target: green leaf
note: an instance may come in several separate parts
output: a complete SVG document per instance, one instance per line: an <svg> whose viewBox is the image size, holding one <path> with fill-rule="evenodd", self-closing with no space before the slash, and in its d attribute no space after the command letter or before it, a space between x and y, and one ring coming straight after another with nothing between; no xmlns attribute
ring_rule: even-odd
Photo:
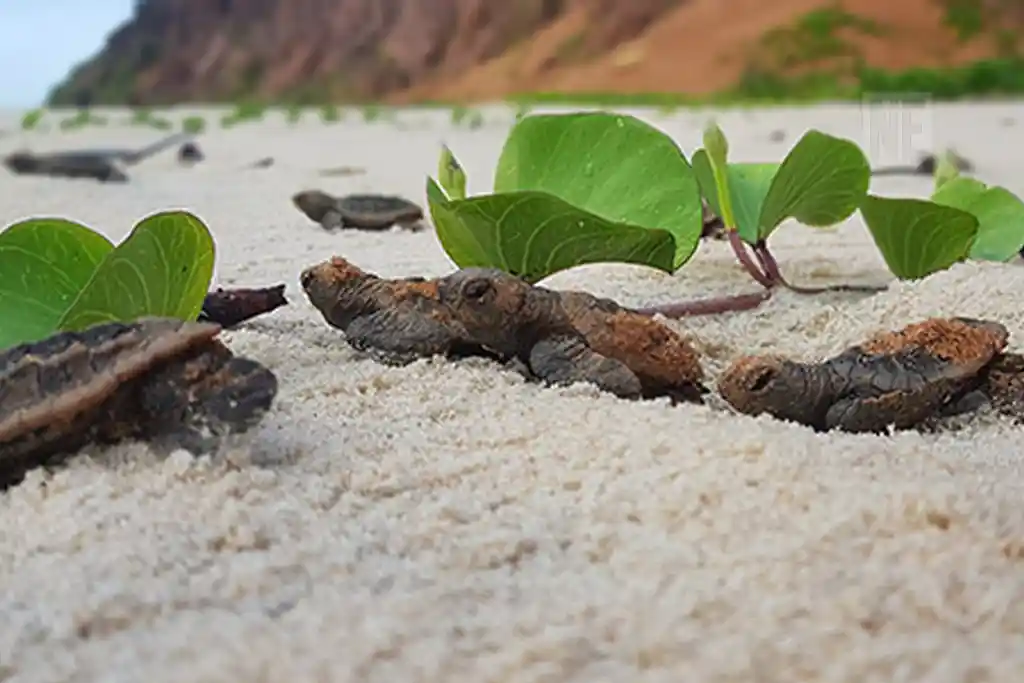
<svg viewBox="0 0 1024 683"><path fill-rule="evenodd" d="M458 267L495 267L517 275L531 282L537 282L559 271L590 263L617 262L645 265L670 273L674 270L675 241L667 231L612 222L576 207L556 196L538 191L521 191L479 196L457 201L449 200L435 181L428 178L426 190L429 210L442 246Z"/></svg>
<svg viewBox="0 0 1024 683"><path fill-rule="evenodd" d="M702 141L705 149L713 161L717 161L724 165L728 163L728 158L729 148L727 139L719 126L713 120L705 126L702 137Z"/></svg>
<svg viewBox="0 0 1024 683"><path fill-rule="evenodd" d="M744 241L753 244L766 239L787 218L792 217L809 226L831 225L844 220L855 212L869 185L870 167L861 150L854 143L812 130L805 134L781 163L738 163L724 164L723 180L718 178L714 160L707 147L696 152L692 160L694 173L711 208L724 220L727 212L732 213L735 227ZM727 151L721 132L710 128L705 134L705 142ZM729 208L722 206L719 189L723 184L729 187Z"/></svg>
<svg viewBox="0 0 1024 683"><path fill-rule="evenodd" d="M447 194L454 199L464 199L466 195L466 186L467 180L466 175L461 165L451 151L446 145L442 145L442 150L438 170L438 179Z"/></svg>
<svg viewBox="0 0 1024 683"><path fill-rule="evenodd" d="M1024 202L1006 189L998 186L989 187L976 179L958 176L947 181L934 192L931 198L934 202L966 211L974 216L979 224L977 236L970 251L970 258L997 261L1006 261L1017 255L1024 244Z"/></svg>
<svg viewBox="0 0 1024 683"><path fill-rule="evenodd" d="M54 333L62 316L104 258L115 247L107 238L83 225L60 218L33 218L13 224L0 234L0 344L1 348L42 339Z"/></svg>
<svg viewBox="0 0 1024 683"><path fill-rule="evenodd" d="M736 222L735 226L740 236L749 243L757 243L761 208L780 164L773 163L736 163L727 165L727 180L731 196L733 213ZM712 210L719 216L723 215L711 165L706 150L700 149L694 155L691 161L695 175Z"/></svg>
<svg viewBox="0 0 1024 683"><path fill-rule="evenodd" d="M671 234L675 242L674 268L678 268L692 256L698 245L702 228L702 216L699 187L687 159L668 135L635 117L607 112L580 113L527 116L514 125L504 145L495 171L494 192L499 194L526 191L535 191L555 196L616 230L638 228L662 230ZM571 228L574 222L557 220L556 224ZM572 233L564 233L559 239L577 239Z"/></svg>
<svg viewBox="0 0 1024 683"><path fill-rule="evenodd" d="M815 227L828 226L845 220L857 210L868 191L871 171L868 160L858 146L852 142L810 129L797 143L782 162L772 182L761 209L759 225L759 239L764 240L787 218L793 218L805 225Z"/></svg>
<svg viewBox="0 0 1024 683"><path fill-rule="evenodd" d="M967 258L978 230L978 221L973 215L959 209L920 199L904 198L890 198L866 195L862 202L860 209L871 234L891 272L900 279L916 279L944 269Z"/></svg>
<svg viewBox="0 0 1024 683"><path fill-rule="evenodd" d="M722 219L727 230L738 229L738 219L735 213L733 205L734 195L731 186L732 175L728 169L728 142L720 128L712 122L705 129L703 135L704 152L705 156L703 160L707 165L707 171L710 171L711 182L706 185L714 188L713 192L717 202L717 207L715 211Z"/></svg>
<svg viewBox="0 0 1024 683"><path fill-rule="evenodd" d="M212 277L215 252L214 242L207 228L198 217L186 211L168 211L154 214L139 222L128 237L106 256L59 323L62 330L79 330L98 323L114 321L128 322L146 316L161 316L192 320L198 317Z"/></svg>

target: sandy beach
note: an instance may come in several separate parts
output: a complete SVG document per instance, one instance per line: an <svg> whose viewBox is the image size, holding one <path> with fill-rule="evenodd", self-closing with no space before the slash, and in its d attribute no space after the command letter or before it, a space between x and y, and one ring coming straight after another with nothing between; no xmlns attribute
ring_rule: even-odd
<svg viewBox="0 0 1024 683"><path fill-rule="evenodd" d="M299 190L400 193L424 205L425 176L435 172L441 142L452 148L469 174L470 193L485 192L514 113L493 106L479 130L452 127L448 111L403 111L395 121L324 123L314 114L292 126L280 114L225 130L215 124L197 139L208 160L186 170L171 150L129 169L130 184L0 176L0 216L5 224L32 215L59 215L83 221L118 241L140 217L167 208L190 208L209 224L218 246L214 287L287 284L288 306L222 336L236 353L260 360L276 373L282 386L274 408L259 427L211 457L158 456L139 443L85 451L51 476L37 471L0 499L0 680L16 683L324 683L790 683L1019 682L1024 674L1024 453L1021 428L994 417L977 418L960 431L884 436L825 434L775 420L734 415L713 395L706 406L620 401L587 385L547 389L483 360L384 366L354 352L307 301L297 281L300 269L338 254L381 276L441 275L453 268L432 231L327 234L295 209L288 198ZM990 317L1008 326L1011 351L1024 349L1024 265L964 263L916 283L895 283L882 294L778 295L756 311L670 322L695 338L711 381L739 354L779 352L798 358L821 358L876 332L935 315ZM975 176L1024 196L1024 105L945 104L929 110L924 134L874 143L863 110L851 105L755 110L633 111L673 136L688 155L699 145L706 118L715 113L737 160L779 160L808 127L847 137L862 145L875 165L917 161L912 155L951 146L977 164ZM674 276L626 265L589 266L555 275L546 286L584 289L634 306L756 290L723 242L709 242ZM883 284L893 281L858 215L832 230L784 225L771 242L782 267L793 282ZM18 113L0 114L0 151L146 145L162 133L121 124L72 132L22 132ZM930 178L876 178L871 190L883 195L928 196ZM361 166L361 175L324 178L321 169ZM267 155L277 160L269 169L244 168Z"/></svg>

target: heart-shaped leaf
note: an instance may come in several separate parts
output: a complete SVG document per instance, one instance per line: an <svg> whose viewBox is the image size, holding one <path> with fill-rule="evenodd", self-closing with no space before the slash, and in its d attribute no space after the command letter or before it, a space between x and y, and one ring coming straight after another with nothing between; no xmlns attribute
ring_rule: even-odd
<svg viewBox="0 0 1024 683"><path fill-rule="evenodd" d="M62 316L88 281L101 262L115 248L107 238L83 225L62 218L32 218L11 225L0 234L0 349L45 338L55 331Z"/></svg>
<svg viewBox="0 0 1024 683"><path fill-rule="evenodd" d="M435 181L427 179L428 206L440 241L447 254L460 267L495 267L517 275L531 282L537 282L554 273L584 264L615 261L649 266L671 273L676 243L667 231L612 222L576 207L556 196L538 191L519 191L473 197L458 201L449 200Z"/></svg>
<svg viewBox="0 0 1024 683"><path fill-rule="evenodd" d="M207 228L199 218L187 211L168 211L154 214L139 222L128 237L105 257L58 324L62 330L80 330L95 324L113 321L127 322L146 316L162 316L193 320L198 317L212 277L215 252L214 242Z"/></svg>
<svg viewBox="0 0 1024 683"><path fill-rule="evenodd" d="M572 206L601 219L604 226L647 228L666 231L673 236L675 253L672 265L677 269L694 254L702 232L702 214L699 188L688 161L674 141L665 133L633 116L606 112L579 113L526 116L514 126L502 150L495 173L494 192L499 194L524 191L536 191L555 196ZM561 239L576 239L571 233L565 233ZM611 254L603 260L620 260Z"/></svg>
<svg viewBox="0 0 1024 683"><path fill-rule="evenodd" d="M955 176L942 183L932 195L933 202L967 211L978 220L978 233L969 254L971 258L998 261L1006 261L1017 255L1024 244L1024 203L1015 195L1004 188L996 186L988 187L978 180L962 176Z"/></svg>
<svg viewBox="0 0 1024 683"><path fill-rule="evenodd" d="M968 257L978 230L978 220L968 212L926 200L909 198L891 198L866 195L862 201L860 209L871 234L891 272L900 279L916 279L947 268Z"/></svg>
<svg viewBox="0 0 1024 683"><path fill-rule="evenodd" d="M730 203L736 229L743 240L752 244L765 240L786 218L794 218L807 226L828 226L844 220L856 211L869 186L870 168L867 159L854 143L811 129L800 139L781 164L769 163L726 163L725 182L729 187ZM726 207L722 205L718 187L721 183L715 176L715 163L707 148L696 151L691 162L703 194L714 212L725 220Z"/></svg>
<svg viewBox="0 0 1024 683"><path fill-rule="evenodd" d="M727 182L730 189L732 210L740 237L752 244L758 240L758 227L761 209L779 165L774 163L735 163L727 165ZM705 149L701 149L694 153L691 163L705 198L716 215L724 216L716 185L710 160Z"/></svg>
<svg viewBox="0 0 1024 683"><path fill-rule="evenodd" d="M855 143L811 129L801 137L780 165L762 205L759 224L759 239L764 240L787 218L793 218L805 225L815 227L829 226L845 220L858 209L869 188L871 171L867 158Z"/></svg>

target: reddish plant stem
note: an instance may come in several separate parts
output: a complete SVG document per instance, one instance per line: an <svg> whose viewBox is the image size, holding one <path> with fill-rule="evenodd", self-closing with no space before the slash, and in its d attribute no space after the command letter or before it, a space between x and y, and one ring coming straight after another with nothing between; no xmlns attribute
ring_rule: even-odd
<svg viewBox="0 0 1024 683"><path fill-rule="evenodd" d="M751 310L756 308L771 296L771 289L765 289L760 292L666 304L637 309L639 313L652 316L658 314L673 319Z"/></svg>
<svg viewBox="0 0 1024 683"><path fill-rule="evenodd" d="M770 282L770 287L774 287L780 284L781 275L778 270L777 265L767 249L759 249L758 246L752 246L751 250L761 267L766 277Z"/></svg>
<svg viewBox="0 0 1024 683"><path fill-rule="evenodd" d="M748 274L764 288L761 292L667 304L637 309L644 315L660 314L673 319L751 310L755 309L770 298L774 289L781 286L800 294L817 294L829 292L852 292L875 293L885 291L886 287L850 285L837 285L818 287L808 287L790 284L783 276L777 262L764 241L750 247L742 239L736 230L727 228L728 239L735 255Z"/></svg>
<svg viewBox="0 0 1024 683"><path fill-rule="evenodd" d="M758 266L750 256L747 245L739 235L737 230L727 227L728 238L733 251L744 268L751 276L751 277L765 288L770 289L774 284L770 276L763 268Z"/></svg>
<svg viewBox="0 0 1024 683"><path fill-rule="evenodd" d="M759 292L660 305L638 309L640 313L647 315L660 314L673 319L751 310L756 308L771 297L773 284L764 267L757 264L751 256L747 246L736 230L727 228L726 231L732 250L748 274L765 288ZM753 254L760 260L759 256L754 249Z"/></svg>
<svg viewBox="0 0 1024 683"><path fill-rule="evenodd" d="M785 281L778 266L777 262L768 249L765 241L759 241L752 249L756 257L763 268L766 275L773 285L781 285L786 286Z"/></svg>
<svg viewBox="0 0 1024 683"><path fill-rule="evenodd" d="M794 292L802 294L818 294L830 292L849 292L876 293L884 291L888 288L881 286L841 284L817 287L810 287L791 284L782 275L776 260L769 250L766 244L762 240L753 249L767 276L775 285L782 286Z"/></svg>

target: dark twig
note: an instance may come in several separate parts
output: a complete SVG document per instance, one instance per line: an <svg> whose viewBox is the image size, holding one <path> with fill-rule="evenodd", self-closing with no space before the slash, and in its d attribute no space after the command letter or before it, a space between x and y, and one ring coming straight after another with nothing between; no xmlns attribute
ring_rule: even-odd
<svg viewBox="0 0 1024 683"><path fill-rule="evenodd" d="M285 285L281 284L270 287L262 288L240 288L226 289L220 288L207 294L198 320L217 323L225 328L232 328L255 317L268 313L288 303L284 295Z"/></svg>

